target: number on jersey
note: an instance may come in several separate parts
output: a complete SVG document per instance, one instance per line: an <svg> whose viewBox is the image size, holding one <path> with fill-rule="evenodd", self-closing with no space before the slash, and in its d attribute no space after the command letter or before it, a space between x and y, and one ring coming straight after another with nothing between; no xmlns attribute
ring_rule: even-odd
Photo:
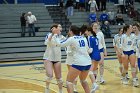
<svg viewBox="0 0 140 93"><path fill-rule="evenodd" d="M84 40L79 40L80 47L85 47L85 43Z"/></svg>

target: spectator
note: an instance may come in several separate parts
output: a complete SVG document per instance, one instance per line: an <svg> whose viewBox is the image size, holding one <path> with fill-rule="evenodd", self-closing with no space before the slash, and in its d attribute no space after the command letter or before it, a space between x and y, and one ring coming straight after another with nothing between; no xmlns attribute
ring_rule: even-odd
<svg viewBox="0 0 140 93"><path fill-rule="evenodd" d="M79 0L76 0L76 9L79 9Z"/></svg>
<svg viewBox="0 0 140 93"><path fill-rule="evenodd" d="M33 36L36 36L35 31L35 26L34 25L36 21L37 21L35 16L31 14L33 13L32 12L28 12L27 21L28 25L29 37L31 37L31 33L33 33Z"/></svg>
<svg viewBox="0 0 140 93"><path fill-rule="evenodd" d="M85 8L86 12L89 12L90 10L89 0L85 0Z"/></svg>
<svg viewBox="0 0 140 93"><path fill-rule="evenodd" d="M105 21L103 25L102 23L101 29L103 33L106 37L107 38L111 38L111 31L109 26L109 22L107 21Z"/></svg>
<svg viewBox="0 0 140 93"><path fill-rule="evenodd" d="M60 0L60 5L59 3L60 8L63 8L64 7L63 4L64 3L63 0Z"/></svg>
<svg viewBox="0 0 140 93"><path fill-rule="evenodd" d="M105 12L107 11L103 11L103 12L100 16L100 20L103 24L104 22L109 20L109 17L107 13Z"/></svg>
<svg viewBox="0 0 140 93"><path fill-rule="evenodd" d="M96 1L99 11L101 10L100 6L101 0L96 0Z"/></svg>
<svg viewBox="0 0 140 93"><path fill-rule="evenodd" d="M97 19L96 13L90 13L89 16L88 20L89 18L89 25L90 25L98 20Z"/></svg>
<svg viewBox="0 0 140 93"><path fill-rule="evenodd" d="M26 21L25 14L27 13L22 13L22 16L20 17L21 29L21 37L24 37L25 36L26 28Z"/></svg>
<svg viewBox="0 0 140 93"><path fill-rule="evenodd" d="M116 18L117 25L124 25L124 21L122 13L119 11L118 12Z"/></svg>
<svg viewBox="0 0 140 93"><path fill-rule="evenodd" d="M135 18L137 15L135 9L134 11L134 7L130 7L130 11L129 9L128 14L131 18Z"/></svg>
<svg viewBox="0 0 140 93"><path fill-rule="evenodd" d="M73 2L74 4L73 0L68 0L66 4L67 12L67 16L73 16Z"/></svg>
<svg viewBox="0 0 140 93"><path fill-rule="evenodd" d="M108 11L109 20L110 24L115 25L115 12L114 11L110 11L109 13Z"/></svg>
<svg viewBox="0 0 140 93"><path fill-rule="evenodd" d="M106 9L106 4L107 0L101 0L101 11L107 10Z"/></svg>
<svg viewBox="0 0 140 93"><path fill-rule="evenodd" d="M90 10L91 14L92 12L96 12L97 9L98 11L98 7L95 0L89 0L88 4L90 4Z"/></svg>
<svg viewBox="0 0 140 93"><path fill-rule="evenodd" d="M82 11L86 10L85 9L85 0L79 0L79 9Z"/></svg>
<svg viewBox="0 0 140 93"><path fill-rule="evenodd" d="M122 14L126 12L125 5L125 0L119 0L118 3L119 3L119 7L121 11Z"/></svg>

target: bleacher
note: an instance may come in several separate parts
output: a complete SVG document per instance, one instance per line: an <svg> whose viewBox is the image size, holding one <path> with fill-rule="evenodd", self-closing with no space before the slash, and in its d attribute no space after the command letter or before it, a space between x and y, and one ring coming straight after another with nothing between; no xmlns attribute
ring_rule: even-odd
<svg viewBox="0 0 140 93"><path fill-rule="evenodd" d="M51 31L49 29L52 24L53 24L53 19L52 21L51 17L45 7L44 4L16 4L18 5L12 4L1 4L0 7L0 12L1 10L0 17L0 60L1 62L6 61L24 60L41 59L45 50L44 41L44 39L47 33L47 32ZM26 12L30 11L35 15L37 19L37 24L36 22L35 27L40 27L39 32L36 32L36 37L29 37L27 32L25 36L26 37L21 37L20 22L20 17L22 12ZM27 29L25 30L27 31Z"/></svg>

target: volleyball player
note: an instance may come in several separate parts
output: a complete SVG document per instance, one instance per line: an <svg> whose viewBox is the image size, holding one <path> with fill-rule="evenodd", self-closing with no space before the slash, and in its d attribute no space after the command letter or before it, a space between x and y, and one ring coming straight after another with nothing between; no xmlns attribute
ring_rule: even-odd
<svg viewBox="0 0 140 93"><path fill-rule="evenodd" d="M137 55L138 59L137 58L138 62L137 60L138 64L139 72L140 70L140 40L138 40L137 43L138 51Z"/></svg>
<svg viewBox="0 0 140 93"><path fill-rule="evenodd" d="M113 43L114 48L116 52L119 63L120 66L119 67L120 73L122 74L123 67L121 55L120 47L121 41L121 37L123 33L123 28L120 28L119 31L119 33L114 36Z"/></svg>
<svg viewBox="0 0 140 93"><path fill-rule="evenodd" d="M96 27L93 27L94 28L92 29L92 27L89 27L88 27L85 33L87 37L89 48L93 50L92 51L89 55L90 55L92 61L92 65L90 69L89 76L91 80L93 85L92 86L92 92L95 92L99 87L99 86L96 82L94 74L93 75L94 71L96 71L98 69L98 65L101 58L99 49L98 44L99 44L98 40L96 36L96 34L93 30L98 30L97 29Z"/></svg>
<svg viewBox="0 0 140 93"><path fill-rule="evenodd" d="M103 77L104 71L104 56L107 56L107 54L105 42L103 33L100 31L100 25L96 22L92 24L95 24L91 26L93 27L91 28L95 28L94 27L99 29L97 30L93 30L96 34L99 41L99 46L101 57L101 59L99 63L99 67L100 77L100 84L106 83L105 82L105 81ZM97 75L97 70L93 72L96 72L93 74Z"/></svg>
<svg viewBox="0 0 140 93"><path fill-rule="evenodd" d="M133 81L133 86L136 87L139 85L138 82L137 78L136 77L136 69L135 65L136 63L136 59L134 53L134 46L135 40L132 34L131 35L132 29L132 25L127 25L122 29L124 30L124 34L122 35L121 42L121 48L122 52L121 50L122 56L122 60L123 58L122 62L124 67L122 74L123 77L122 82L122 83L127 85L128 84L128 80L126 76L126 72L128 71L128 67L129 61L131 66L131 70Z"/></svg>
<svg viewBox="0 0 140 93"><path fill-rule="evenodd" d="M60 35L60 30L62 30L61 25L55 24L53 25L52 25L50 29L52 32L53 33L50 33L46 36L45 43L43 44L47 45L46 50L43 57L45 69L46 71L46 86L45 93L50 93L49 90L50 92L49 86L51 81L53 77L53 70L55 74L55 75L58 85L59 89L59 93L63 93L62 91L62 87L63 83L61 73L61 47L57 46L54 41L53 35L54 33L58 34L59 31L59 33L58 38L63 39L63 37L64 36Z"/></svg>
<svg viewBox="0 0 140 93"><path fill-rule="evenodd" d="M73 61L73 51L72 53L73 46L67 46L66 51L67 56L66 61L66 62L68 69L68 71L73 62L72 59ZM78 93L77 90L77 86L76 88L77 84L78 77L77 77L74 82L73 84L74 92L74 93ZM72 34L71 36L68 32L68 36L67 34L68 38L72 36Z"/></svg>
<svg viewBox="0 0 140 93"><path fill-rule="evenodd" d="M69 69L69 72L68 72L66 84L67 84L67 89L68 93L73 93L74 89L73 88L73 84L76 78L79 76L80 80L81 83L83 88L84 88L85 93L90 93L90 90L88 84L86 80L89 70L91 66L91 61L90 57L88 53L88 46L86 38L85 38L82 36L80 36L80 32L79 28L75 26L71 26L69 32L71 36L72 34L72 37L70 37L66 40L62 42L60 42L60 41L57 37L56 35L56 41L57 45L62 47L71 46L73 47L72 51L73 55L73 59L72 62L73 60L72 64Z"/></svg>
<svg viewBox="0 0 140 93"><path fill-rule="evenodd" d="M138 48L137 42L138 42L139 39L140 41L140 33L139 29L140 27L136 22L135 25L134 23L132 27L133 31L132 29L134 36L135 40L134 47L134 52L136 59L136 66L135 64L136 68L136 74L138 74L138 57L136 53L137 52L139 52L137 48ZM137 79L138 79L138 78L137 77Z"/></svg>

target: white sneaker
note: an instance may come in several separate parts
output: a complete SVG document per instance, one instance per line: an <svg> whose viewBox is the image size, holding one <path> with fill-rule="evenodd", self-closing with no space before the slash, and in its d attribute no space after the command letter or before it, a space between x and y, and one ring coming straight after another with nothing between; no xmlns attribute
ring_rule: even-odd
<svg viewBox="0 0 140 93"><path fill-rule="evenodd" d="M50 89L46 88L45 91L45 93L50 93Z"/></svg>
<svg viewBox="0 0 140 93"><path fill-rule="evenodd" d="M99 89L99 85L96 84L98 83L94 83L92 86L92 88L90 92L91 93L95 93L95 91Z"/></svg>
<svg viewBox="0 0 140 93"><path fill-rule="evenodd" d="M139 85L138 79L137 78L133 78L133 85L134 87L138 87Z"/></svg>
<svg viewBox="0 0 140 93"><path fill-rule="evenodd" d="M123 76L120 77L122 81L123 77Z"/></svg>
<svg viewBox="0 0 140 93"><path fill-rule="evenodd" d="M105 82L106 81L102 78L104 77L100 77L100 84L104 84Z"/></svg>
<svg viewBox="0 0 140 93"><path fill-rule="evenodd" d="M125 77L123 77L122 82L122 84L127 85L128 85L128 79Z"/></svg>

